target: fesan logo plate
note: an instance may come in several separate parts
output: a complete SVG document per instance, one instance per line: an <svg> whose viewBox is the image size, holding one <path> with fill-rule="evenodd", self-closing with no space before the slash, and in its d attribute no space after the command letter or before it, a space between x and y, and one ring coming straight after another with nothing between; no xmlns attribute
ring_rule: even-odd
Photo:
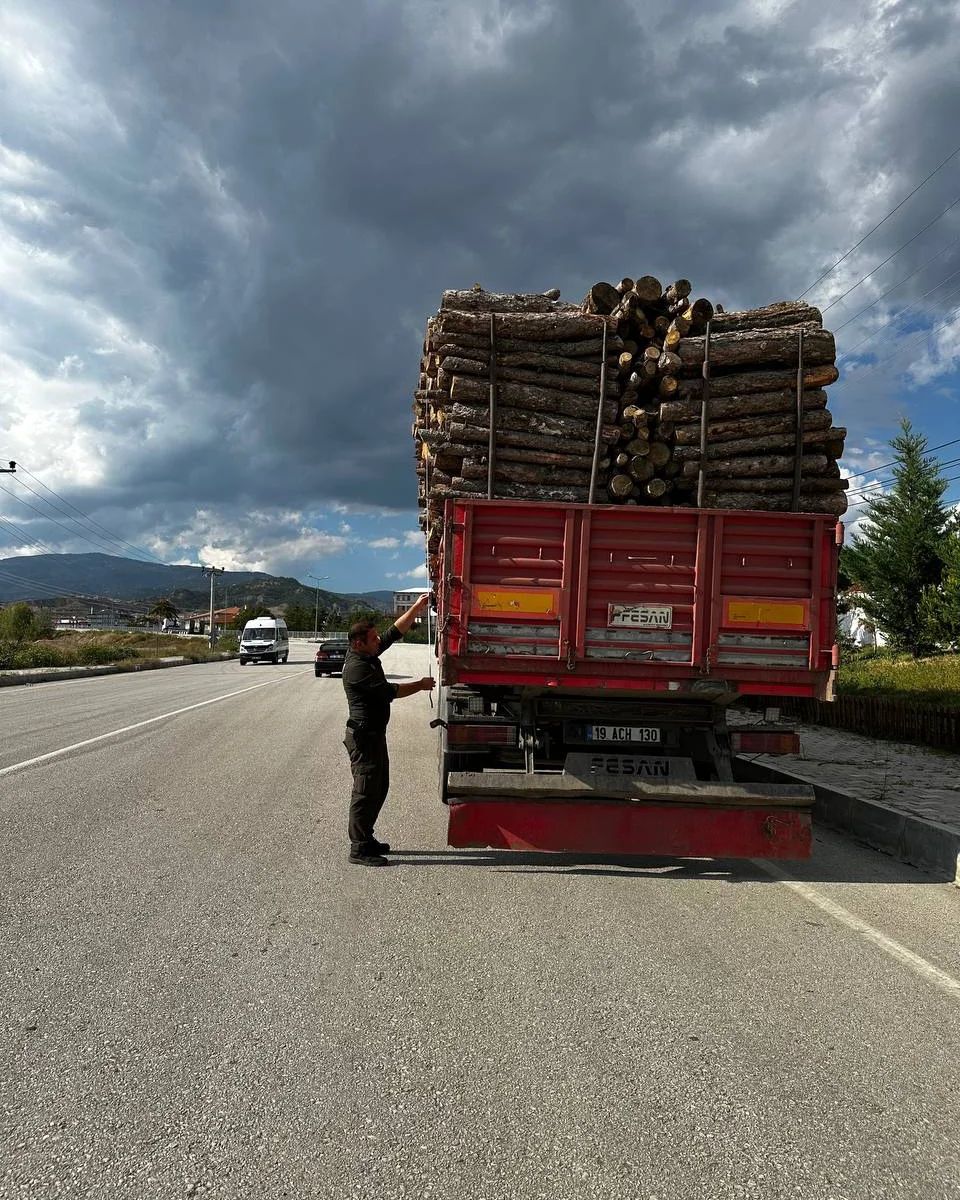
<svg viewBox="0 0 960 1200"><path fill-rule="evenodd" d="M672 629L673 610L671 606L618 604L608 604L608 627L631 628Z"/></svg>

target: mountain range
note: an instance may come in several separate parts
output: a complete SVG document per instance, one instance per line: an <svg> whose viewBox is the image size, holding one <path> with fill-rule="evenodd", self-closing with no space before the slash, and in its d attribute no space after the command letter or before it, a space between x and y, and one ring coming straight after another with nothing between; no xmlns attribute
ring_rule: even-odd
<svg viewBox="0 0 960 1200"><path fill-rule="evenodd" d="M24 599L47 606L93 600L124 604L141 609L160 599L169 599L180 611L205 610L209 603L209 578L202 575L199 567L167 565L96 553L28 555L0 559L0 605ZM229 571L215 578L215 601L216 607L301 604L313 607L318 599L317 590L291 577L278 577L262 572ZM345 610L363 604L381 611L391 611L393 593L387 590L340 594L319 589L319 603L327 608L334 606Z"/></svg>

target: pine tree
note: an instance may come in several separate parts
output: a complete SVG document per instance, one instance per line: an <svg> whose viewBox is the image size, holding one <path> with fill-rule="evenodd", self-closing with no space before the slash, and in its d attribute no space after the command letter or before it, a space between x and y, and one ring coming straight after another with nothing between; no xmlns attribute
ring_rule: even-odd
<svg viewBox="0 0 960 1200"><path fill-rule="evenodd" d="M925 590L921 605L921 615L924 621L926 638L944 649L960 649L960 516L955 515L945 538L943 550L944 567L940 583L929 587Z"/></svg>
<svg viewBox="0 0 960 1200"><path fill-rule="evenodd" d="M926 588L939 585L944 567L945 538L948 516L942 502L946 486L935 459L925 456L927 439L913 430L909 421L901 421L901 433L890 442L897 459L891 491L868 502L867 523L861 535L853 537L843 554L843 570L867 594L862 608L887 637L891 645L918 655L931 646L929 623L921 609Z"/></svg>

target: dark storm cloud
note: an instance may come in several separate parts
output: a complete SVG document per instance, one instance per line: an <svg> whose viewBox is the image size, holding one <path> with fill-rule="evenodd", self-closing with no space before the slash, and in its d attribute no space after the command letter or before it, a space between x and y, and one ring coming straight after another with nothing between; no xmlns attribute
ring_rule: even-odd
<svg viewBox="0 0 960 1200"><path fill-rule="evenodd" d="M76 388L77 435L102 468L104 501L170 522L199 507L284 506L305 510L333 501L413 509L416 495L409 443L410 406L424 321L449 285L537 291L556 285L574 300L596 279L631 273L682 274L729 308L799 293L953 147L960 94L950 45L958 40L955 5L730 3L711 10L683 1L661 14L627 0L523 2L192 3L116 6L89 1L23 5L13 30L22 41L49 38L42 50L63 75L3 92L5 145L36 166L21 170L20 191L49 210L7 214L22 240L54 255L31 315L17 313L14 357L37 373L66 373ZM813 295L828 300L906 238L959 187L956 170L936 182ZM836 404L849 424L867 430L868 416L838 388ZM880 292L866 286L831 315L849 315ZM930 239L917 246L914 265L937 246ZM862 337L877 312L849 330Z"/></svg>

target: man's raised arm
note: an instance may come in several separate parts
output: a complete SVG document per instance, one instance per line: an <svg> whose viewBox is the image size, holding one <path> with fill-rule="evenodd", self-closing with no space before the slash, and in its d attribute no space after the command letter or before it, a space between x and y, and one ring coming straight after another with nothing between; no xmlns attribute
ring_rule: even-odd
<svg viewBox="0 0 960 1200"><path fill-rule="evenodd" d="M429 593L425 593L405 612L392 623L402 636L408 632L417 618L426 608L430 599Z"/></svg>

